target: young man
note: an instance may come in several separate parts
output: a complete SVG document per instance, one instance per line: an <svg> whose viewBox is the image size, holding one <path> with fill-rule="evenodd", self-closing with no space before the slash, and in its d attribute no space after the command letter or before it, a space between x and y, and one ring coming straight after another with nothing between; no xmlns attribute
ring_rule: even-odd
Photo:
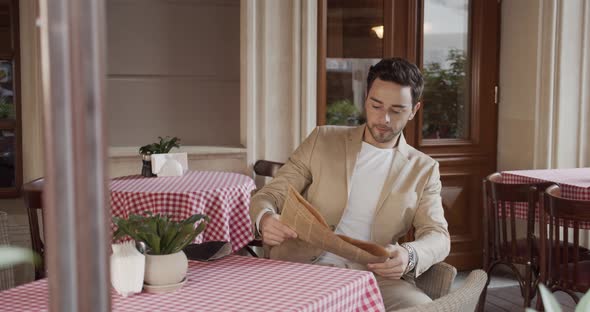
<svg viewBox="0 0 590 312"><path fill-rule="evenodd" d="M264 244L271 246L270 258L367 270L375 272L387 311L427 303L431 299L414 285L414 279L428 269L432 265L445 259L450 250L450 239L440 197L441 186L438 163L407 144L402 132L408 121L414 118L421 105L419 101L423 87L423 79L418 67L402 59L393 58L383 60L371 67L367 80L368 88L365 102L366 124L356 127L344 127L326 126L316 128L308 138L301 144L271 182L253 196L250 211L257 235L261 235ZM364 266L312 247L300 240L296 240L296 233L278 220L289 184L301 193L319 212L337 233L387 246L392 255L387 261ZM415 241L398 245L397 240L405 235L413 225L415 229Z"/></svg>

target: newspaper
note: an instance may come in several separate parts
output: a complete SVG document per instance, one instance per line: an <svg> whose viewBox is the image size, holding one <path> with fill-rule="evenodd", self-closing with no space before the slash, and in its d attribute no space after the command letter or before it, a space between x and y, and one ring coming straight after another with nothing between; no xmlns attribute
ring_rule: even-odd
<svg viewBox="0 0 590 312"><path fill-rule="evenodd" d="M384 247L370 242L358 240L342 235L335 234L330 228L324 219L311 204L304 199L292 186L289 186L288 193L281 212L280 220L296 232L299 239L304 241L314 247L319 248L360 264L377 263L384 262L391 255Z"/></svg>

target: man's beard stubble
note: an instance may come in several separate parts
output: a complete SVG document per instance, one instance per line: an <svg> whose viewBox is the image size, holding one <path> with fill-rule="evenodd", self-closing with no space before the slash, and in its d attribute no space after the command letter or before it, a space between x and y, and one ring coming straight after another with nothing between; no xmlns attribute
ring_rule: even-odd
<svg viewBox="0 0 590 312"><path fill-rule="evenodd" d="M379 143L388 143L394 140L398 135L401 131L396 133L394 130L389 127L381 127L383 128L387 128L391 131L384 134L384 136L381 136L381 133L377 129L377 125L373 126L368 126L369 131L374 140Z"/></svg>

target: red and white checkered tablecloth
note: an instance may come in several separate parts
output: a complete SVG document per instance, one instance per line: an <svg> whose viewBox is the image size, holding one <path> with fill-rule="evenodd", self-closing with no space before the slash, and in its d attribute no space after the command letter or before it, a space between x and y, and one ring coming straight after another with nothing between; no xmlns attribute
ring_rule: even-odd
<svg viewBox="0 0 590 312"><path fill-rule="evenodd" d="M164 294L153 294L143 293L124 298L112 291L112 310L137 312L142 311L264 311L331 311L337 312L356 311L384 311L383 301L375 278L371 272L330 267L239 256L230 256L217 261L206 263L190 261L187 282L180 291ZM47 279L38 281L17 287L0 293L0 311L48 311L48 288Z"/></svg>
<svg viewBox="0 0 590 312"><path fill-rule="evenodd" d="M553 182L559 185L562 193L560 194L564 197L579 200L590 200L590 168L574 168L572 169L561 169L529 170L507 171L502 172L502 178L505 183L516 184L546 182ZM527 203L515 203L515 216L520 219L526 219L528 207ZM590 229L590 223L582 222L579 225L581 229ZM538 221L539 212L537 206L536 221Z"/></svg>
<svg viewBox="0 0 590 312"><path fill-rule="evenodd" d="M141 214L147 211L171 216L175 220L184 219L194 214L205 214L210 218L210 222L205 230L194 242L199 243L205 241L231 241L234 251L240 249L253 239L249 213L250 193L255 187L255 183L251 178L241 174L228 172L191 171L180 177L158 177L148 178L140 176L130 176L113 179L110 184L110 201L112 215L126 218L131 214ZM113 232L116 227L112 226Z"/></svg>

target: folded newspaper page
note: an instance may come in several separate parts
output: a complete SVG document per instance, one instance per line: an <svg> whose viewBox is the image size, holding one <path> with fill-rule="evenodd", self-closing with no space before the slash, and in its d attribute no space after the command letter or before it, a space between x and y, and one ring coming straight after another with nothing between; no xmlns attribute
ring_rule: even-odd
<svg viewBox="0 0 590 312"><path fill-rule="evenodd" d="M314 247L319 248L360 264L377 263L384 262L391 254L382 246L369 242L355 239L342 235L335 234L330 228L324 219L311 204L304 199L292 186L289 186L288 193L281 213L280 220L294 230L297 234L298 238L306 242Z"/></svg>

